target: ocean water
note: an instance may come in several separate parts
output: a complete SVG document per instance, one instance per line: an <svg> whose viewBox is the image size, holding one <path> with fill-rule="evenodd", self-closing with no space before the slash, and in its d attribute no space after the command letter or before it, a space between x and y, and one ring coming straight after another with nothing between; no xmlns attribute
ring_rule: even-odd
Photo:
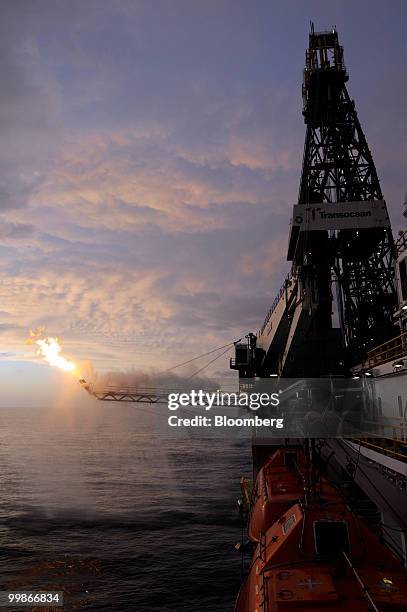
<svg viewBox="0 0 407 612"><path fill-rule="evenodd" d="M241 539L241 525L236 502L239 495L239 478L243 474L250 476L250 448L247 441L168 439L156 433L157 419L162 418L152 407L129 404L109 404L88 400L57 408L0 408L0 590L59 590L64 592L64 610L130 611L221 612L232 610L241 579L241 558L233 546Z"/></svg>

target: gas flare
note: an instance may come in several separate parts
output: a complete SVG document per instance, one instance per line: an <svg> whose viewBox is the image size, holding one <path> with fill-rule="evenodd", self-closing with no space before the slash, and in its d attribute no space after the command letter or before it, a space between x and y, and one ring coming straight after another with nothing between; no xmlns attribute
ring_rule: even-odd
<svg viewBox="0 0 407 612"><path fill-rule="evenodd" d="M62 350L58 338L54 337L48 337L43 339L37 339L36 343L39 347L37 353L43 356L46 361L51 365L59 368L65 371L73 373L77 370L77 365L73 362L67 359L61 354Z"/></svg>

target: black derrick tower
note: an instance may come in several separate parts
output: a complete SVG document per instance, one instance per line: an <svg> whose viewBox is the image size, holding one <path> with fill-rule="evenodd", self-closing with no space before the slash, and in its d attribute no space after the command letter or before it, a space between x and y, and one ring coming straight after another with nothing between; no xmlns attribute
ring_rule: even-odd
<svg viewBox="0 0 407 612"><path fill-rule="evenodd" d="M298 204L343 204L344 212L350 204L353 212L363 202L380 202L385 205L373 158L359 121L354 102L350 97L346 87L348 76L344 63L343 54L336 30L316 33L312 25L309 40L303 84L303 112L306 130L303 164ZM393 316L397 303L394 281L394 248L390 225L383 227L358 228L355 223L355 228L325 231L313 231L300 233L293 255L294 266L305 267L314 279L314 285L319 297L319 307L314 324L321 329L330 327L333 296L332 287L336 284L337 308L348 365L364 359L368 349L385 341L395 335Z"/></svg>
<svg viewBox="0 0 407 612"><path fill-rule="evenodd" d="M348 76L336 30L317 32L311 26L303 82L303 113L306 129L303 163L298 200L294 208L289 240L288 260L292 261L292 270L274 301L258 334L250 336L247 346L242 342L236 348L236 359L232 360L231 367L239 371L241 377L278 375L290 377L301 376L347 375L352 367L364 362L369 350L398 335L393 316L398 306L394 280L395 249L388 214L371 152L361 127L355 107L346 87Z"/></svg>

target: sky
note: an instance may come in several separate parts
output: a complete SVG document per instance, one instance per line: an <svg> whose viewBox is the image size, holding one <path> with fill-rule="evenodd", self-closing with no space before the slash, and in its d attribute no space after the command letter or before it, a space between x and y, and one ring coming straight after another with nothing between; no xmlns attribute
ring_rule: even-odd
<svg viewBox="0 0 407 612"><path fill-rule="evenodd" d="M310 19L318 30L337 26L350 78L348 86L376 163L395 232L402 227L401 203L407 186L406 165L407 126L405 121L407 45L405 41L407 6L404 0L317 1L281 0L154 0L2 0L0 46L0 405L15 398L44 397L57 379L25 342L29 330L44 325L48 334L62 337L66 354L77 360L91 360L96 370L162 369L258 330L289 268L286 255L290 210L297 200L305 131L302 117L301 83ZM224 372L228 364L220 359L212 367Z"/></svg>

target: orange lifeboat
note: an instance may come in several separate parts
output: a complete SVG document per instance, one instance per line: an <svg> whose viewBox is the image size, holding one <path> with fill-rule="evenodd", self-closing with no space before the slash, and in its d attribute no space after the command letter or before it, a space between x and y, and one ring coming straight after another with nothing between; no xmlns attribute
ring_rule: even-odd
<svg viewBox="0 0 407 612"><path fill-rule="evenodd" d="M301 449L279 448L268 460L259 471L252 494L251 507L248 524L248 536L253 542L258 542L261 534L297 500L302 496L303 485L299 470L299 466L304 464L304 456Z"/></svg>
<svg viewBox="0 0 407 612"><path fill-rule="evenodd" d="M240 591L235 607L235 612L336 612L399 612L407 610L407 574L396 557L381 542L348 508L337 491L314 471L314 483L308 490L303 487L297 503L292 504L270 525L264 530L258 529L259 539L248 575ZM274 454L270 460L279 464L277 471L281 466L281 454L278 460ZM263 470L262 486L268 472Z"/></svg>

